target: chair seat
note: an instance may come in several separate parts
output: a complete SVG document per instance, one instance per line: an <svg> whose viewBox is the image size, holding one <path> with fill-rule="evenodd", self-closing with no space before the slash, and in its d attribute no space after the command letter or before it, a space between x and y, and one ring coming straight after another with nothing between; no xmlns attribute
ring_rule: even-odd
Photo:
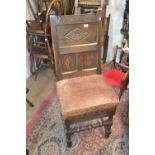
<svg viewBox="0 0 155 155"><path fill-rule="evenodd" d="M121 81L123 77L124 73L121 71L116 69L113 69L109 70L102 74L108 82L118 88L122 88L123 84L122 86L122 81Z"/></svg>
<svg viewBox="0 0 155 155"><path fill-rule="evenodd" d="M29 23L28 21L29 27L27 27L28 32L33 32L44 33L45 24L43 22L42 24L38 21L30 21Z"/></svg>
<svg viewBox="0 0 155 155"><path fill-rule="evenodd" d="M114 108L118 105L119 101L119 99L115 92L113 91L109 85L102 76L103 75L90 75L88 76L79 77L68 79L67 79L57 82L57 90L58 98L60 103L61 109L62 114L64 118L72 117L81 115L85 114L89 114L93 112Z"/></svg>
<svg viewBox="0 0 155 155"><path fill-rule="evenodd" d="M30 34L35 35L39 35L44 36L45 34L45 23L42 23L42 24L38 21L32 21L29 23L29 27L27 27L27 32ZM47 32L47 36L50 36L50 32L48 30Z"/></svg>
<svg viewBox="0 0 155 155"><path fill-rule="evenodd" d="M46 48L40 48L42 47L38 48L36 47L32 49L32 52L34 56L38 58L49 59L49 53Z"/></svg>

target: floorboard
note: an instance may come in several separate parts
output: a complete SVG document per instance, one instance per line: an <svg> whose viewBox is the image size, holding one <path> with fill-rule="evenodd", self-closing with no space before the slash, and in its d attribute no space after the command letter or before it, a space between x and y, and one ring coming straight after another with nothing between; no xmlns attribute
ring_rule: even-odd
<svg viewBox="0 0 155 155"><path fill-rule="evenodd" d="M48 93L52 88L55 84L55 77L53 71L49 68L42 67L38 73L38 76L36 81L34 76L30 76L27 80L26 83L26 87L29 88L29 91L27 95L27 98L33 103L34 107L29 106L29 105L27 102L26 109L26 123L28 123L32 118L35 114L41 105L48 94Z"/></svg>

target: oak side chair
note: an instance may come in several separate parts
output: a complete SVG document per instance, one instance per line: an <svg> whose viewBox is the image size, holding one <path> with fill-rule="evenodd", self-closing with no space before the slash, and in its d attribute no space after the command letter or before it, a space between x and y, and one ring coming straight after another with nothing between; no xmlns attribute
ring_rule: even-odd
<svg viewBox="0 0 155 155"><path fill-rule="evenodd" d="M115 114L116 108L119 103L119 99L117 94L111 89L110 85L106 82L101 74L101 47L103 43L101 35L103 30L102 25L104 18L103 10L99 10L96 14L84 14L75 16L73 15L60 16L50 15L51 32L54 55L56 75L57 81L56 86L59 103L62 119L64 124L67 141L67 146L70 147L72 146L71 135L76 132L87 130L93 128L104 126L105 128L105 137L109 136L111 132L111 127L114 114ZM95 118L102 120L95 123L83 126L79 128L71 128L71 124L82 122L89 120L97 119Z"/></svg>

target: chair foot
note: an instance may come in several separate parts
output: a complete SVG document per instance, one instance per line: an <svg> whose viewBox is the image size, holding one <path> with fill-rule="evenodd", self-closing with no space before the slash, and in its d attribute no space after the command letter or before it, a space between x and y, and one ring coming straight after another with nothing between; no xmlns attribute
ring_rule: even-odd
<svg viewBox="0 0 155 155"><path fill-rule="evenodd" d="M67 146L69 149L72 145L71 137L71 133L67 133L67 130L68 132L70 128L70 124L68 120L65 120L66 134Z"/></svg>
<svg viewBox="0 0 155 155"><path fill-rule="evenodd" d="M72 142L71 141L69 142L68 140L67 145L68 148L72 147Z"/></svg>
<svg viewBox="0 0 155 155"><path fill-rule="evenodd" d="M108 138L111 133L111 125L113 124L108 125L104 126L105 128L105 138Z"/></svg>
<svg viewBox="0 0 155 155"><path fill-rule="evenodd" d="M38 74L36 70L35 75L35 82L37 79Z"/></svg>
<svg viewBox="0 0 155 155"><path fill-rule="evenodd" d="M35 107L34 106L26 97L26 101L31 107Z"/></svg>
<svg viewBox="0 0 155 155"><path fill-rule="evenodd" d="M29 155L29 151L30 150L26 149L26 155Z"/></svg>
<svg viewBox="0 0 155 155"><path fill-rule="evenodd" d="M30 102L26 97L26 102L32 107L33 107L35 106L31 103L33 102ZM29 91L29 88L26 88L26 95Z"/></svg>
<svg viewBox="0 0 155 155"><path fill-rule="evenodd" d="M122 96L125 89L121 89L119 95L119 99L121 99L121 95Z"/></svg>

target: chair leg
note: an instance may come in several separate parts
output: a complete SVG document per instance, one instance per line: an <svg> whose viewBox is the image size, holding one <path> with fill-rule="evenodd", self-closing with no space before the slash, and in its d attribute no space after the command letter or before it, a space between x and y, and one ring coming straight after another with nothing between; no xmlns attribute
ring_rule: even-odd
<svg viewBox="0 0 155 155"><path fill-rule="evenodd" d="M36 70L34 72L35 76L35 80L37 80L39 70L41 66L41 59L37 58L35 58L35 64Z"/></svg>
<svg viewBox="0 0 155 155"><path fill-rule="evenodd" d="M35 107L34 106L32 103L33 102L30 102L26 97L26 101L31 107Z"/></svg>
<svg viewBox="0 0 155 155"><path fill-rule="evenodd" d="M120 88L119 99L120 99L125 89L125 88L121 89Z"/></svg>
<svg viewBox="0 0 155 155"><path fill-rule="evenodd" d="M105 137L108 138L111 133L111 128L112 124L108 124L110 125L104 125L105 129Z"/></svg>
<svg viewBox="0 0 155 155"><path fill-rule="evenodd" d="M30 71L33 76L34 71L33 69L34 65L33 67L34 63L34 58L31 54L30 57Z"/></svg>
<svg viewBox="0 0 155 155"><path fill-rule="evenodd" d="M68 132L70 128L70 124L68 120L65 120L65 122L66 134L67 146L69 149L72 145L71 138L71 133L68 133Z"/></svg>
<svg viewBox="0 0 155 155"><path fill-rule="evenodd" d="M38 72L38 70L36 70L35 73L35 80L37 80Z"/></svg>
<svg viewBox="0 0 155 155"><path fill-rule="evenodd" d="M115 113L115 112L112 113L108 115L110 116L106 116L109 118L105 120L107 121L104 121L104 118L101 118L102 123L104 124L105 132L105 138L108 138L111 133L111 128L113 121L113 117Z"/></svg>
<svg viewBox="0 0 155 155"><path fill-rule="evenodd" d="M31 103L33 102L30 102L26 97L26 101L30 106L34 107L35 106ZM29 91L29 88L26 88L26 95Z"/></svg>
<svg viewBox="0 0 155 155"><path fill-rule="evenodd" d="M41 65L41 60L42 59L38 58L36 60L36 65L37 69L39 69Z"/></svg>
<svg viewBox="0 0 155 155"><path fill-rule="evenodd" d="M119 95L119 99L120 99L123 93L124 89L121 89Z"/></svg>
<svg viewBox="0 0 155 155"><path fill-rule="evenodd" d="M29 155L29 151L30 150L26 149L26 155Z"/></svg>

